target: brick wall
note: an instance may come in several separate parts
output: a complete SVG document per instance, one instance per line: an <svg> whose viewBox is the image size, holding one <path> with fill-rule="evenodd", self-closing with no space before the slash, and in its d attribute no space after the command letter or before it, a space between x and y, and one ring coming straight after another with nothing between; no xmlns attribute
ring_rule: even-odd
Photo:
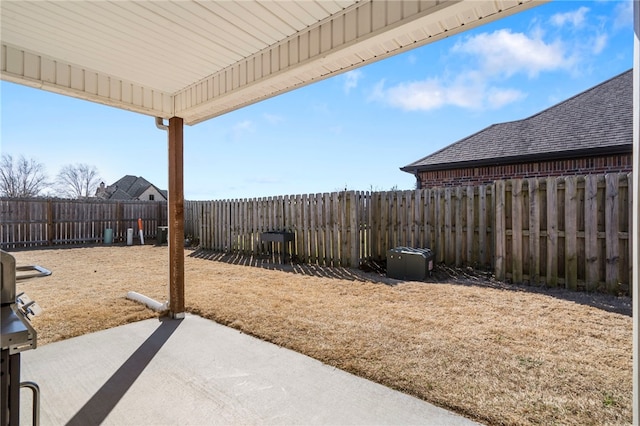
<svg viewBox="0 0 640 426"><path fill-rule="evenodd" d="M632 153L607 156L545 161L530 163L476 167L448 170L419 172L421 188L444 186L453 186L483 184L505 179L556 176L598 174L628 172L632 172Z"/></svg>

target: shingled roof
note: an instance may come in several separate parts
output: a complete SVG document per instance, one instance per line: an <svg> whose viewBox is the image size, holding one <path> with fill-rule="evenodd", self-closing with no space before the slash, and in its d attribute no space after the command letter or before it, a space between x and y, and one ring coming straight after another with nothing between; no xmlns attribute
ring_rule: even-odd
<svg viewBox="0 0 640 426"><path fill-rule="evenodd" d="M144 193L149 187L153 187L167 199L167 191L158 189L157 187L142 177L139 177L131 175L126 175L105 189L101 196L104 198L119 200L134 200L139 199L140 195Z"/></svg>
<svg viewBox="0 0 640 426"><path fill-rule="evenodd" d="M495 124L400 169L410 173L431 170L442 170L466 167L520 163L535 160L632 152L633 140L633 129L632 69L621 74L526 119L511 122Z"/></svg>

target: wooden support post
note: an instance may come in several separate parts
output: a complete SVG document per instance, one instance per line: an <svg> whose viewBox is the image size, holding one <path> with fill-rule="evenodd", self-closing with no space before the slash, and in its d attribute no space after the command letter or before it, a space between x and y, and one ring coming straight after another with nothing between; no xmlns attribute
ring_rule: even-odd
<svg viewBox="0 0 640 426"><path fill-rule="evenodd" d="M179 117L174 117L169 120L168 141L168 173L169 177L168 194L168 218L169 272L169 305L170 315L174 318L183 318L185 310L184 293L184 226L183 147L183 119Z"/></svg>
<svg viewBox="0 0 640 426"><path fill-rule="evenodd" d="M639 359L640 335L640 291L640 216L639 212L640 204L640 78L640 0L633 0L634 31L633 92L633 197L632 239L633 249L632 268L633 280L632 284L633 304L633 400L632 407L634 425L640 424L640 363Z"/></svg>

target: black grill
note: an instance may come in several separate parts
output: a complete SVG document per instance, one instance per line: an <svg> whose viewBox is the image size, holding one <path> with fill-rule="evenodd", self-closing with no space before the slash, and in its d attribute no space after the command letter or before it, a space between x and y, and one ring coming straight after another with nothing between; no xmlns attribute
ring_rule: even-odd
<svg viewBox="0 0 640 426"><path fill-rule="evenodd" d="M15 258L7 252L0 250L0 302L1 316L0 320L1 372L1 404L0 426L19 426L20 404L20 387L27 387L32 389L34 397L33 406L33 424L37 425L39 421L39 388L34 382L20 382L20 353L24 351L37 348L37 333L30 323L30 317L38 314L40 309L36 303L30 299L24 293L16 294L16 281L51 275L50 271L38 266L26 266L16 267Z"/></svg>

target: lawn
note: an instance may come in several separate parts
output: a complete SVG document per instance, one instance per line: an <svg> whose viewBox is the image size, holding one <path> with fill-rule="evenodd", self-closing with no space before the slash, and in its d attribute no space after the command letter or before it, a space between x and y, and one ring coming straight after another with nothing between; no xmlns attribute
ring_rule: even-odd
<svg viewBox="0 0 640 426"><path fill-rule="evenodd" d="M308 265L278 265L263 259L187 250L185 256L187 310L265 340L304 353L323 362L418 397L486 424L572 424L576 425L631 424L632 418L632 323L630 298L539 289L500 283L471 271L439 268L437 276L427 282L401 282L373 272ZM136 291L160 301L167 300L168 247L110 246L13 251L18 265L37 264L53 270L53 276L20 282L17 288L38 302L45 312L33 321L41 345L157 315L153 312L125 298L127 291Z"/></svg>

